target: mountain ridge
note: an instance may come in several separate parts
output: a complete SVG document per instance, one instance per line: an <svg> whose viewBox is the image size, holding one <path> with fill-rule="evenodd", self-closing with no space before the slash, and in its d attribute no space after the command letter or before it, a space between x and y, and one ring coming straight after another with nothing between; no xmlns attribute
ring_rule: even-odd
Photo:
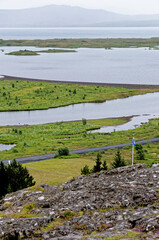
<svg viewBox="0 0 159 240"><path fill-rule="evenodd" d="M63 5L48 5L48 6L33 8L13 10L0 10L0 28L7 27L11 28L16 27L75 27L105 27L110 26L108 27L133 26L159 26L159 14L151 15L124 15L100 9L88 9L80 7L75 7Z"/></svg>

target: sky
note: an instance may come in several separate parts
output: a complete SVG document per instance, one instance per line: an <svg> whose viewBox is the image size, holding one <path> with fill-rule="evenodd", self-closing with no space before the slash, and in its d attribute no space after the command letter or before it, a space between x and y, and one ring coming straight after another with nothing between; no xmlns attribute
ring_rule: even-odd
<svg viewBox="0 0 159 240"><path fill-rule="evenodd" d="M158 13L159 15L159 0L0 0L0 9L19 9L37 7L53 4L59 5L63 5L78 6L91 9L102 9L119 13L126 14L132 14L130 15L137 14L154 14Z"/></svg>

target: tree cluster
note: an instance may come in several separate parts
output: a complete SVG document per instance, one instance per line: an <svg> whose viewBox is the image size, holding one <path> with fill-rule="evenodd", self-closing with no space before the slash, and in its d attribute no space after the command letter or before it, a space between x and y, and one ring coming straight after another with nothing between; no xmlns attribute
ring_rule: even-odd
<svg viewBox="0 0 159 240"><path fill-rule="evenodd" d="M81 170L81 175L87 175L93 173L99 172L103 170L108 170L107 163L105 159L102 164L101 157L102 157L101 153L98 153L97 156L95 166L94 164L93 169L90 170L88 166L86 164ZM116 168L121 167L126 165L125 161L124 160L121 156L120 150L118 149L115 155L114 160L112 164L112 168Z"/></svg>
<svg viewBox="0 0 159 240"><path fill-rule="evenodd" d="M29 173L27 169L20 164L19 164L14 160L8 165L6 167L2 161L0 163L0 198L1 198L6 195L5 194L17 191L18 190L29 187L35 185L35 182L33 178Z"/></svg>
<svg viewBox="0 0 159 240"><path fill-rule="evenodd" d="M94 164L93 169L89 169L89 168L86 164L81 170L81 174L83 175L87 175L93 173L99 172L103 170L107 170L108 169L107 164L105 159L103 162L103 164L101 160L102 156L101 153L97 153L97 156L95 166Z"/></svg>

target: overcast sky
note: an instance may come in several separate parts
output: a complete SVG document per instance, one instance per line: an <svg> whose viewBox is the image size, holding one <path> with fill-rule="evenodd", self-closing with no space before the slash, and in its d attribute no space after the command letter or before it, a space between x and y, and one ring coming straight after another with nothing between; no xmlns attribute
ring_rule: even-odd
<svg viewBox="0 0 159 240"><path fill-rule="evenodd" d="M104 9L110 11L127 14L141 14L139 13L146 14L151 14L158 13L159 15L159 0L0 0L0 9L18 9L36 7L52 4L60 5L64 5L79 6L86 8Z"/></svg>

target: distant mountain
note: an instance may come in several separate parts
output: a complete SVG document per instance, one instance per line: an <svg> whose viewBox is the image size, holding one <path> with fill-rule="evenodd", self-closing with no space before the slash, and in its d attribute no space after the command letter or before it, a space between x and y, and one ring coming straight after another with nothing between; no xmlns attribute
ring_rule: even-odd
<svg viewBox="0 0 159 240"><path fill-rule="evenodd" d="M36 8L17 10L0 10L0 27L83 27L92 26L101 27L108 26L112 27L125 26L159 26L159 15L138 15L132 16L119 14L102 10L96 10L86 9L78 7L65 6L53 5L48 6Z"/></svg>

